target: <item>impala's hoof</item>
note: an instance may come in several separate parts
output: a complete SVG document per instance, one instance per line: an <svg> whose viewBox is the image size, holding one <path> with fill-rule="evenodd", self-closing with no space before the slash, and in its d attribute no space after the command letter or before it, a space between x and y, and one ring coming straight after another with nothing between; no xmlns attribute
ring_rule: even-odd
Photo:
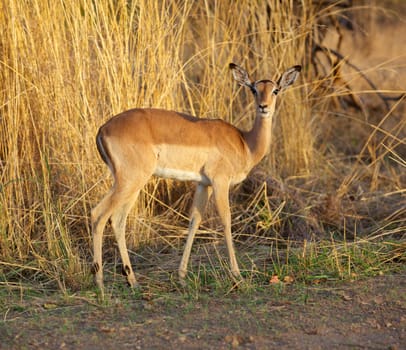
<svg viewBox="0 0 406 350"><path fill-rule="evenodd" d="M243 278L239 270L234 270L236 271L232 271L232 275L237 279L239 280L243 280Z"/></svg>
<svg viewBox="0 0 406 350"><path fill-rule="evenodd" d="M99 279L97 275L95 278L95 283L97 287L97 294L100 301L104 301L104 287L103 278Z"/></svg>
<svg viewBox="0 0 406 350"><path fill-rule="evenodd" d="M123 265L122 270L122 274L126 277L128 285L132 288L134 288L138 287L138 282L137 282L131 266L127 265Z"/></svg>
<svg viewBox="0 0 406 350"><path fill-rule="evenodd" d="M186 278L187 271L185 270L179 270L178 273L178 278L179 284L183 287L187 286L186 285L185 276Z"/></svg>
<svg viewBox="0 0 406 350"><path fill-rule="evenodd" d="M179 270L178 273L179 279L183 280L186 276L187 272L186 270Z"/></svg>
<svg viewBox="0 0 406 350"><path fill-rule="evenodd" d="M186 287L187 283L186 285L186 282L184 278L179 278L178 281L180 286L182 287Z"/></svg>
<svg viewBox="0 0 406 350"><path fill-rule="evenodd" d="M139 284L135 278L134 274L127 276L127 281L128 285L132 288L138 288L139 286Z"/></svg>

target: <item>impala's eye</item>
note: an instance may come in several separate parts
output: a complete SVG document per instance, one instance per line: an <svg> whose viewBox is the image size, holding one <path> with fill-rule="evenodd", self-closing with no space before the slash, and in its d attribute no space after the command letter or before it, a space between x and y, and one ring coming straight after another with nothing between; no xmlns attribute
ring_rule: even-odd
<svg viewBox="0 0 406 350"><path fill-rule="evenodd" d="M250 88L252 93L253 93L254 97L255 96L257 95L257 91L255 87L255 86L252 85Z"/></svg>
<svg viewBox="0 0 406 350"><path fill-rule="evenodd" d="M279 93L280 89L279 90L278 88L274 90L273 93L275 95L277 95Z"/></svg>

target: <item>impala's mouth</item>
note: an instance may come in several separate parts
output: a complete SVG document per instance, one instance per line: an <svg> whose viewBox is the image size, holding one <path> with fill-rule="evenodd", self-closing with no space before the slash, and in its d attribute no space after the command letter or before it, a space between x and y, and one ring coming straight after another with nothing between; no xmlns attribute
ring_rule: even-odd
<svg viewBox="0 0 406 350"><path fill-rule="evenodd" d="M259 107L259 110L260 114L264 115L269 114L270 111L266 108Z"/></svg>

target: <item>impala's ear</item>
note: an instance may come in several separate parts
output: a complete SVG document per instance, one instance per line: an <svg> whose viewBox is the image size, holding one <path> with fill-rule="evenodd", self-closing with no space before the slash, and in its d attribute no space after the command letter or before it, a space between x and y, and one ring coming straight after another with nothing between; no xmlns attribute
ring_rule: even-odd
<svg viewBox="0 0 406 350"><path fill-rule="evenodd" d="M295 65L284 72L280 78L277 82L279 86L281 91L293 84L296 80L301 70L301 66L299 65Z"/></svg>
<svg viewBox="0 0 406 350"><path fill-rule="evenodd" d="M249 87L251 90L255 89L253 84L248 74L244 69L237 65L233 63L229 63L229 67L232 71L234 79L240 84L240 85Z"/></svg>

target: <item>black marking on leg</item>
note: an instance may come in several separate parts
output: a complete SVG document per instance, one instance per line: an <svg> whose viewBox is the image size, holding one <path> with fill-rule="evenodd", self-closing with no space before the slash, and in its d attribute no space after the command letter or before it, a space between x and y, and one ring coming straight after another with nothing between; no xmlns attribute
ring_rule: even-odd
<svg viewBox="0 0 406 350"><path fill-rule="evenodd" d="M128 276L129 276L131 272L131 268L127 265L124 265L122 269L122 274L127 277Z"/></svg>
<svg viewBox="0 0 406 350"><path fill-rule="evenodd" d="M189 226L189 230L192 229L195 223L195 218L193 217L190 221Z"/></svg>
<svg viewBox="0 0 406 350"><path fill-rule="evenodd" d="M98 272L100 268L98 263L96 262L94 262L91 268L91 272L92 274L96 274Z"/></svg>

